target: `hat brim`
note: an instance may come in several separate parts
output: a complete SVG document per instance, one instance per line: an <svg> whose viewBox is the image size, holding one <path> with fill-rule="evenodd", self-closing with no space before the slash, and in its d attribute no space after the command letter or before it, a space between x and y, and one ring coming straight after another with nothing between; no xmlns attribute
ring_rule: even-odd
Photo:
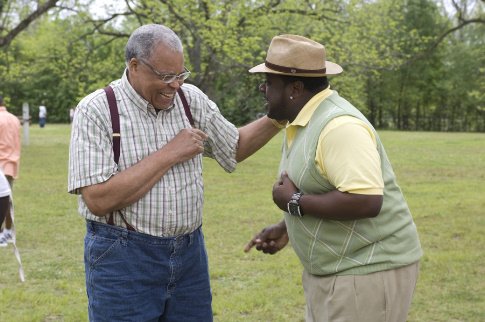
<svg viewBox="0 0 485 322"><path fill-rule="evenodd" d="M264 63L258 65L248 70L251 73L269 73L283 75L302 77L321 77L329 75L334 75L339 74L343 72L343 68L339 65L335 63L329 61L325 61L326 73L288 73L277 71L267 67Z"/></svg>

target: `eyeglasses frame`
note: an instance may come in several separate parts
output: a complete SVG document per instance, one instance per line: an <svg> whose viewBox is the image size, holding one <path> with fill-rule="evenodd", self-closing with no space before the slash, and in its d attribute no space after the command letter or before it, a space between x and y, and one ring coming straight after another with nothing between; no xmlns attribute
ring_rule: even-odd
<svg viewBox="0 0 485 322"><path fill-rule="evenodd" d="M174 83L172 82L176 81L180 84L181 84L190 76L191 72L184 66L184 72L183 72L179 74L165 74L158 71L149 63L146 60L139 58L136 59L138 60L145 65L150 68L153 73L158 76L159 79L163 82L167 84ZM166 80L165 77L173 77L169 80Z"/></svg>

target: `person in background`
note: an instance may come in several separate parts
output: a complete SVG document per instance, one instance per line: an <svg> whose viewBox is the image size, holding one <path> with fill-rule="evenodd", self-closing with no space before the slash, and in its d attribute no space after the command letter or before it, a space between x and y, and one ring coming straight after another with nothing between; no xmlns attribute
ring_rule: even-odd
<svg viewBox="0 0 485 322"><path fill-rule="evenodd" d="M273 201L283 212L283 220L267 227L253 237L245 248L246 253L253 247L266 254L273 254L281 250L290 241L304 268L302 280L306 301L306 321L374 322L387 321L406 321L417 279L422 252L415 224L378 134L362 113L330 87L327 76L339 74L344 70L337 64L327 61L324 46L308 38L296 35L282 35L272 38L265 62L250 69L250 73L264 73L266 80L259 88L267 100L269 117L289 121L285 133L279 171L280 176L273 188Z"/></svg>
<svg viewBox="0 0 485 322"><path fill-rule="evenodd" d="M70 122L72 125L73 117L74 119L75 108L70 108L69 113Z"/></svg>
<svg viewBox="0 0 485 322"><path fill-rule="evenodd" d="M46 107L44 105L40 105L39 108L39 125L41 128L45 127L46 122L47 112Z"/></svg>
<svg viewBox="0 0 485 322"><path fill-rule="evenodd" d="M6 218L10 216L10 199L11 191L10 186L2 170L0 168L0 227ZM9 241L3 234L0 234L0 247L6 247Z"/></svg>
<svg viewBox="0 0 485 322"><path fill-rule="evenodd" d="M21 127L20 122L16 116L7 111L3 97L0 95L0 168L8 181L11 190L13 191L13 181L18 178L19 170L21 147L20 135ZM12 225L12 219L8 211L6 214L4 229L1 230L0 235L0 240L2 239L8 242L12 242L15 237Z"/></svg>
<svg viewBox="0 0 485 322"><path fill-rule="evenodd" d="M107 96L103 90L98 90L81 100L76 109L72 127L69 163L68 192L79 195L79 212L86 219L87 229L84 252L89 320L94 321L212 321L211 294L207 257L202 230L203 189L202 156L213 158L228 172L232 172L237 164L255 152L280 131L280 123L265 116L238 129L222 116L216 104L194 85L184 83L190 74L184 63L183 47L180 38L168 27L156 24L140 26L129 37L125 50L126 68L121 78L111 83L120 117L121 149L118 163L114 161L111 124ZM194 127L190 126L189 117L185 114L180 88L193 115Z"/></svg>

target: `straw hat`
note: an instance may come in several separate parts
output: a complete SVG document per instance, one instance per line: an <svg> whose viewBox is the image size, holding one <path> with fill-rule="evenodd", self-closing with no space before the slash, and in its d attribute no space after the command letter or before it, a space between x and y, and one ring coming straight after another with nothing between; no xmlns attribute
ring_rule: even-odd
<svg viewBox="0 0 485 322"><path fill-rule="evenodd" d="M330 75L340 74L343 70L341 66L332 62L326 60L326 52L324 46L310 39L301 36L288 34L286 35L275 36L272 40L268 50L265 62L254 67L249 70L250 73L267 73L305 77L320 77Z"/></svg>

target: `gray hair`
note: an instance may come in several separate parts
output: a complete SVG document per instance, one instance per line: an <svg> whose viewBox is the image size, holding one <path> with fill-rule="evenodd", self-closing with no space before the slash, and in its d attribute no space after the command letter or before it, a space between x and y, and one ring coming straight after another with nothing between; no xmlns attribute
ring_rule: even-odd
<svg viewBox="0 0 485 322"><path fill-rule="evenodd" d="M182 53L183 49L181 41L175 32L166 26L158 24L147 24L149 25L144 25L136 29L129 38L125 48L125 61L127 65L132 58L138 58L148 60L151 56L153 49L160 44L164 45L175 52Z"/></svg>

